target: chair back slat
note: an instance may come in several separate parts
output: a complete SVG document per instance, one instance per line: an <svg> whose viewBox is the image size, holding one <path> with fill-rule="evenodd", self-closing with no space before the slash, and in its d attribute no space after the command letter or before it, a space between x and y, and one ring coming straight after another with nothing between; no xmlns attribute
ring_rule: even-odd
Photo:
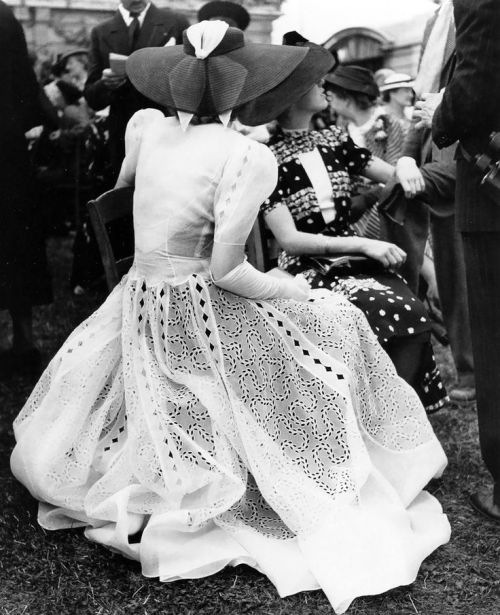
<svg viewBox="0 0 500 615"><path fill-rule="evenodd" d="M126 256L117 260L114 254L108 229L106 225L117 220L132 217L133 209L133 199L134 189L129 187L110 190L94 200L89 201L88 206L91 221L102 260L108 289L111 291L130 267L133 261L133 255Z"/></svg>

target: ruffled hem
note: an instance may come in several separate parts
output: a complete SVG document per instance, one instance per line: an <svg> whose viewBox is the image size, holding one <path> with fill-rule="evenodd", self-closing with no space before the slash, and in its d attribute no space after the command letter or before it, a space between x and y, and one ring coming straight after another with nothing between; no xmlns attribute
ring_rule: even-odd
<svg viewBox="0 0 500 615"><path fill-rule="evenodd" d="M141 563L144 574L166 581L207 576L228 565L247 564L266 574L282 595L321 588L339 614L358 596L382 592L398 585L412 582L424 557L449 539L449 525L436 500L421 491L431 478L440 475L447 461L414 391L398 377L360 312L342 297L309 303L285 301L249 301L220 289L202 276L192 275L183 285L149 285L143 280L125 278L96 313L74 331L51 362L14 425L17 443L11 458L12 471L40 502L39 521L47 530L81 526L89 538Z"/></svg>
<svg viewBox="0 0 500 615"><path fill-rule="evenodd" d="M312 534L283 540L261 534L249 528L227 528L213 520L197 531L179 527L175 517L168 513L140 516L121 511L116 522L101 520L46 504L40 504L38 521L45 529L53 530L84 525L87 538L140 563L144 576L158 578L163 582L201 578L215 574L227 566L247 565L267 576L282 598L304 591L323 590L336 613L343 614L357 597L380 594L399 586L411 584L415 579L422 561L437 548L450 540L450 526L437 500L427 492L421 492L407 508L391 497L380 479L374 474L363 488L359 502L338 511L333 518L325 522ZM136 535L142 530L140 542L129 543L129 535Z"/></svg>

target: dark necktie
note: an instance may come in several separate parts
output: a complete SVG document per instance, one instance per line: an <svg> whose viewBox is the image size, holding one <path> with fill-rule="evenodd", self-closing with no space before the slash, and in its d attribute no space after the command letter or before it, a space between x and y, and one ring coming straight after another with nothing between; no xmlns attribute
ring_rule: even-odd
<svg viewBox="0 0 500 615"><path fill-rule="evenodd" d="M130 53L132 53L136 48L139 36L141 26L138 17L140 13L134 12L130 12L130 17L132 17L132 21L129 27L129 41Z"/></svg>

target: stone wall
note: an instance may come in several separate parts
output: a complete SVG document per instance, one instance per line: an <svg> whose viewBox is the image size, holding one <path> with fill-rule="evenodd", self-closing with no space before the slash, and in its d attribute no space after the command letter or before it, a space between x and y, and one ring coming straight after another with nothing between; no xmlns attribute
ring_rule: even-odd
<svg viewBox="0 0 500 615"><path fill-rule="evenodd" d="M29 47L43 57L49 57L70 48L88 46L90 30L94 26L113 14L118 4L118 0L6 0L7 4L11 5L24 27ZM281 0L246 0L242 3L251 13L252 21L247 31L248 37L255 42L270 42L272 23L280 14ZM205 2L197 0L154 0L157 6L175 9L185 14L193 24L196 20L197 9Z"/></svg>

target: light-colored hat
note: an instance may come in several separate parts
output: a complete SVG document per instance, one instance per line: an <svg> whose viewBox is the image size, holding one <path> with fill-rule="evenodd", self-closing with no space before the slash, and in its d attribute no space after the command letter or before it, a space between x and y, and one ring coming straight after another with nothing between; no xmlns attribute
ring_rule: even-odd
<svg viewBox="0 0 500 615"><path fill-rule="evenodd" d="M410 75L402 73L395 73L388 76L384 82L379 88L381 93L392 90L400 88L413 88L414 84L414 81Z"/></svg>
<svg viewBox="0 0 500 615"><path fill-rule="evenodd" d="M328 71L333 63L333 58L325 48L294 47L266 44L247 43L241 30L230 27L222 21L203 21L188 28L183 35L183 45L141 49L134 52L127 61L126 68L129 78L137 90L158 104L175 109L184 129L195 114L201 116L219 116L223 123L227 124L232 111L246 124L255 125L274 119L284 108L297 100ZM249 104L265 96L265 105Z"/></svg>

